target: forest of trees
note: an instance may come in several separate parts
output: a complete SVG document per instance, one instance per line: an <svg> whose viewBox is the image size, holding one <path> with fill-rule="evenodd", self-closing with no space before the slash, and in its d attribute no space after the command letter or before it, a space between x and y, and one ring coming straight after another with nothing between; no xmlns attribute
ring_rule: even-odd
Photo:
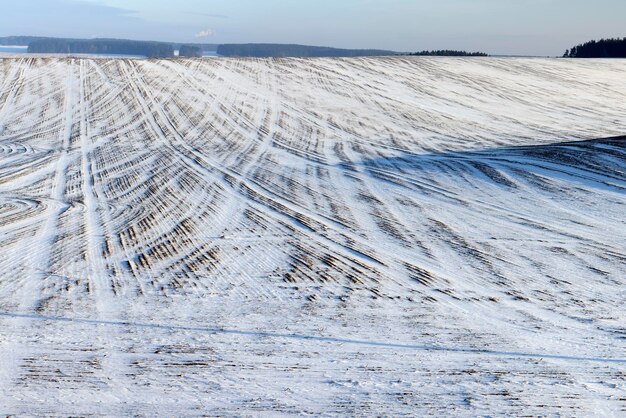
<svg viewBox="0 0 626 418"><path fill-rule="evenodd" d="M27 36L8 36L6 37L0 37L0 45L11 45L28 46L34 43L32 50L29 52L40 53L69 53L80 53L75 51L71 51L76 43L81 43L80 50L88 49L101 51L96 53L107 54L112 53L118 55L136 55L150 56L159 50L149 47L145 54L129 53L123 51L136 51L136 46L131 46L131 44L139 43L144 44L170 44L166 43L143 41L136 41L121 39L97 39L93 40L87 39L62 38ZM218 44L209 44L195 43L187 44L173 43L171 47L175 50L179 50L184 47L193 48L192 56L202 56L206 53L213 53L218 49ZM109 51L113 49L117 52L102 52L103 49ZM201 55L197 55L197 47L201 50Z"/></svg>
<svg viewBox="0 0 626 418"><path fill-rule="evenodd" d="M487 57L488 54L480 52L471 52L452 50L440 50L426 51L419 51L421 52L410 53L407 55L416 56L444 56L467 57Z"/></svg>
<svg viewBox="0 0 626 418"><path fill-rule="evenodd" d="M35 41L51 39L55 38L42 37L26 36L8 36L6 37L0 37L0 45L26 46L28 46L31 42Z"/></svg>
<svg viewBox="0 0 626 418"><path fill-rule="evenodd" d="M368 49L344 49L325 47L311 46L288 44L225 44L219 46L217 50L218 55L232 57L346 57L369 56L379 56L396 55L396 52L382 50Z"/></svg>
<svg viewBox="0 0 626 418"><path fill-rule="evenodd" d="M400 53L386 50L370 49L348 49L290 44L225 44L221 45L211 44L185 44L117 39L74 39L20 36L0 37L0 45L28 45L28 53L35 53L130 55L152 58L167 58L174 57L174 51L178 48L180 57L201 57L208 53L217 51L218 55L230 57L347 57L404 55L419 56L439 56L484 57L489 55L481 52L470 52L454 50L443 50L423 51L411 53ZM621 40L617 39L602 40L598 42L594 41L573 48L565 53L567 57L626 57L626 38Z"/></svg>
<svg viewBox="0 0 626 418"><path fill-rule="evenodd" d="M179 57L202 57L203 55L203 50L200 46L190 45L181 45L179 49Z"/></svg>
<svg viewBox="0 0 626 418"><path fill-rule="evenodd" d="M602 39L599 41L593 40L576 46L565 52L564 57L571 58L626 58L626 38L621 39L617 38L610 39Z"/></svg>
<svg viewBox="0 0 626 418"><path fill-rule="evenodd" d="M166 58L174 56L174 49L172 44L157 42L105 39L81 40L72 40L56 38L43 39L35 40L29 43L28 50L29 53L61 53L94 54L131 55L150 57L148 58Z"/></svg>

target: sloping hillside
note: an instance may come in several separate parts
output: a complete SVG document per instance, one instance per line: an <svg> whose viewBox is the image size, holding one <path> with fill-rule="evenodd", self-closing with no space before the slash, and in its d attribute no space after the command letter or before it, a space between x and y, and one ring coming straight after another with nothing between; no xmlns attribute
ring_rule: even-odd
<svg viewBox="0 0 626 418"><path fill-rule="evenodd" d="M626 141L617 137L626 134L626 61L393 57L350 59L69 60L51 59L0 59L0 414L33 415L228 414L477 415L500 411L506 414L620 415L626 408L626 292Z"/></svg>

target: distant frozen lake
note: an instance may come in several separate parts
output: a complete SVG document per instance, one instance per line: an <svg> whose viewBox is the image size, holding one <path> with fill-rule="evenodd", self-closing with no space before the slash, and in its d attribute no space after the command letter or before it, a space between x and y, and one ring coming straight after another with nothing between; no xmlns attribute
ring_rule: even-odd
<svg viewBox="0 0 626 418"><path fill-rule="evenodd" d="M217 53L217 51L203 51L203 57L215 57L219 56ZM174 53L174 54L177 58L179 55L179 50L175 50Z"/></svg>
<svg viewBox="0 0 626 418"><path fill-rule="evenodd" d="M27 53L28 46L13 46L9 45L3 46L5 45L1 46L0 47L0 52L7 53Z"/></svg>

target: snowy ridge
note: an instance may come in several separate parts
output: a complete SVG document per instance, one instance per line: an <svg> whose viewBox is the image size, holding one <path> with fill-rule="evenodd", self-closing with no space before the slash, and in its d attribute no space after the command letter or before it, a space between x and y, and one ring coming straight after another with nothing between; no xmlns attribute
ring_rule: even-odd
<svg viewBox="0 0 626 418"><path fill-rule="evenodd" d="M395 57L391 58L148 60L35 58L0 61L0 414L146 415L294 413L371 415L490 414L620 415L626 411L626 268L626 87L625 61Z"/></svg>

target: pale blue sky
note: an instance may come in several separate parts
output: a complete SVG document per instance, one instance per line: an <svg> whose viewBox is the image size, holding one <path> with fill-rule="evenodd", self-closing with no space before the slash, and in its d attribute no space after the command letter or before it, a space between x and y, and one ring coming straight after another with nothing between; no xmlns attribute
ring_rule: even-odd
<svg viewBox="0 0 626 418"><path fill-rule="evenodd" d="M626 36L626 0L0 0L0 35L37 35L71 37L107 37L205 43L260 42L295 43L355 48L378 48L406 51L429 49L454 49L479 50L494 54L559 55L570 46L593 38Z"/></svg>

